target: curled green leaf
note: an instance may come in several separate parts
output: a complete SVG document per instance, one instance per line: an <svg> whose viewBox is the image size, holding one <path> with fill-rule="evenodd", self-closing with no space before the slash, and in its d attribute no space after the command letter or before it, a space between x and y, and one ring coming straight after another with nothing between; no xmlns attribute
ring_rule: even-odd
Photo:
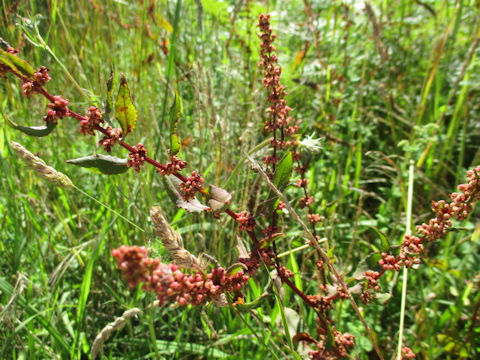
<svg viewBox="0 0 480 360"><path fill-rule="evenodd" d="M67 163L90 169L95 172L107 175L114 175L123 173L128 170L127 164L127 160L108 155L97 154L79 158L67 160Z"/></svg>
<svg viewBox="0 0 480 360"><path fill-rule="evenodd" d="M48 122L47 125L39 126L32 126L28 127L19 125L9 119L5 116L4 116L9 126L26 134L31 136L38 137L43 137L48 135L55 129L56 125L57 124L53 121Z"/></svg>

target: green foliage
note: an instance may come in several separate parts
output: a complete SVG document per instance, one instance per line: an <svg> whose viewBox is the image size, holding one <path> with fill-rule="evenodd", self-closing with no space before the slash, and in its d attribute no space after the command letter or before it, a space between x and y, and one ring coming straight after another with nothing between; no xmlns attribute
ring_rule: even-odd
<svg viewBox="0 0 480 360"><path fill-rule="evenodd" d="M408 1L369 1L379 25L375 29L361 2L294 1L269 1L282 75L293 116L302 120L300 133L323 140L322 153L306 153L312 168L306 173L316 212L326 218L316 229L339 269L352 282L357 268L374 269L384 248L395 252L404 232L408 160L417 160L413 221L420 224L431 216L430 201L444 198L463 181L465 170L479 163L480 118L478 92L480 62L475 45L478 38L478 6L472 2ZM70 99L69 108L83 115L90 105L104 102L110 64L126 74L130 84L120 84L121 103L133 105L131 89L135 89L135 111L118 112L125 135L136 127L129 138L144 143L150 155L164 164L172 147L170 113L175 88L183 102L181 147L190 169L197 169L210 182L233 194L230 203L235 212L250 209L263 221L262 210L269 196L257 174L249 169L245 153L259 161L268 148L262 133L265 111L255 24L258 13L267 11L264 2L202 1L151 2L104 1L74 2L46 1L2 2L2 37L12 45L22 47L19 57L0 53L0 62L29 78L42 64L52 69L48 90ZM210 212L192 213L177 208L178 192L170 206L167 191L158 174L148 171L105 177L69 165L65 162L92 153L96 142L78 135L78 125L71 119L62 119L51 136L36 140L4 124L0 128L0 221L2 225L0 300L1 306L0 359L85 358L96 335L127 308L146 308L156 299L141 290L127 288L109 252L122 244L145 245L164 260L169 258L159 240L153 237L147 208L160 203L173 227L181 233L186 248L194 254L209 253L225 266L238 259L237 246L245 240L229 218L214 219ZM246 307L169 308L154 308L127 322L101 349L104 358L228 358L235 359L286 358L292 354L282 323L289 323L270 290L268 276L260 275L251 280L244 294ZM428 257L418 270L409 271L404 341L420 358L439 359L477 358L480 346L479 325L473 316L478 304L478 211L443 240L428 248ZM388 276L380 282L384 297L362 308L386 359L394 357L401 289L399 278ZM142 232L97 202L72 191L65 192L38 180L8 150L8 141L17 140L71 178L75 184L146 232ZM10 75L0 79L0 111L20 124L40 122L45 113L43 99L22 97L19 83ZM346 302L339 302L332 312L337 328L356 335L355 359L372 358L372 347L359 320ZM295 280L306 294L318 293L314 252L309 247L279 260L295 272ZM316 335L316 315L284 288L284 303L303 317L291 336L304 331ZM290 225L277 241L279 253L304 244L303 232L287 212L280 212L279 221ZM299 190L288 186L292 164L286 164L275 182L295 204ZM104 117L110 119L116 105L111 75ZM112 156L125 159L127 153L114 147Z"/></svg>
<svg viewBox="0 0 480 360"><path fill-rule="evenodd" d="M121 159L113 156L100 154L95 154L97 155L92 155L69 160L65 161L70 164L82 167L87 168L98 173L109 175L114 175L123 173L128 171L127 163L127 159Z"/></svg>
<svg viewBox="0 0 480 360"><path fill-rule="evenodd" d="M133 131L135 127L137 119L137 111L133 103L128 85L125 77L122 73L118 92L117 97L115 103L115 117L120 124L123 131L123 136L125 136L129 133Z"/></svg>

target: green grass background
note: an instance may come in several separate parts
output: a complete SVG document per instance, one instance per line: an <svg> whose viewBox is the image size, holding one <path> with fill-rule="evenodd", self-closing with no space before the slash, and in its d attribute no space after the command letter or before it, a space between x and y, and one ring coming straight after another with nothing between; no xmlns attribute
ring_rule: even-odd
<svg viewBox="0 0 480 360"><path fill-rule="evenodd" d="M381 233L393 244L400 244L404 232L408 162L415 161L414 225L430 218L430 201L447 197L464 178L466 170L479 164L480 64L477 47L480 33L479 1L384 1L370 0L370 16L363 1L221 1L217 0L135 1L1 1L1 37L22 51L20 55L36 67L49 66L52 79L46 88L69 99L71 109L84 114L92 103L102 108L111 67L127 77L139 115L136 129L127 139L130 144L143 143L151 156L165 164L169 142L169 113L174 88L178 89L186 110L178 128L189 170L198 170L209 182L227 188L233 195L231 208L238 212L261 203L267 195L260 178L244 161L244 154L266 139L262 131L266 105L261 80L256 20L259 13L271 12L279 59L293 116L301 120L301 133L321 139L322 152L312 155L309 190L315 197L315 210L326 218L318 229L336 265L349 280L368 256L381 248ZM121 244L144 245L168 263L169 257L154 234L147 212L152 205L161 205L174 228L181 233L187 248L195 254L209 253L226 266L237 258L236 246L240 236L233 221L224 215L218 221L208 214L190 214L176 208L167 197L160 175L147 167L141 172L108 177L66 164L66 160L103 151L97 147L98 138L82 136L74 119L64 119L48 138L31 138L8 127L4 120L0 126L0 324L0 359L88 359L94 338L102 328L133 306L144 310L104 344L101 355L107 359L241 359L288 358L292 356L280 319L281 309L287 309L288 321L298 324L289 331L315 333L315 315L286 288L283 304L274 298L265 273L254 277L245 289L246 302L256 299L266 290L271 294L252 314L209 305L204 308L149 307L155 296L127 288L110 253ZM441 241L428 247L424 263L409 275L405 340L420 359L475 358L479 353L479 230L476 212ZM393 358L397 344L401 285L400 277L389 273L381 283L384 292L393 295L385 304L376 302L361 308L386 359ZM40 96L23 97L19 82L10 76L0 79L0 105L3 115L22 125L41 125L46 103ZM70 178L77 187L142 228L143 232L78 191L57 188L34 175L9 149L10 140L19 142ZM348 303L338 302L332 313L337 329L354 333L357 341L353 358L376 359L361 324ZM318 292L313 250L306 249L282 260L296 272L295 283L309 295ZM279 241L279 252L305 244L299 225L285 215L286 236ZM286 195L294 203L300 198L295 188L287 188ZM127 153L116 147L112 154L125 158ZM167 42L170 52L166 55L161 46Z"/></svg>

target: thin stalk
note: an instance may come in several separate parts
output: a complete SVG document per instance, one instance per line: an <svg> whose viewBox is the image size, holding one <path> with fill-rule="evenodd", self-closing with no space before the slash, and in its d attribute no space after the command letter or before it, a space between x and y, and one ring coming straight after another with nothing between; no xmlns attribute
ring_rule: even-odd
<svg viewBox="0 0 480 360"><path fill-rule="evenodd" d="M401 354L403 338L404 324L406 302L407 282L408 274L408 270L405 265L403 268L403 282L402 286L401 307L400 313L399 334L397 353L397 359L401 360L402 358ZM410 160L409 171L408 195L407 200L406 227L405 236L411 235L411 225L412 211L413 199L414 177L414 165L413 160Z"/></svg>
<svg viewBox="0 0 480 360"><path fill-rule="evenodd" d="M145 230L140 227L127 218L105 204L98 200L75 185L72 187L83 195L96 202L119 217L121 218L137 229L143 232L145 232Z"/></svg>

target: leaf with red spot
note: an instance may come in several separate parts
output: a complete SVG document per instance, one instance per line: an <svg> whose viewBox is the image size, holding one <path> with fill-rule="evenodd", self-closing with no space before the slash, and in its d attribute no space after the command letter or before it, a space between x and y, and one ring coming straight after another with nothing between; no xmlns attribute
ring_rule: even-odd
<svg viewBox="0 0 480 360"><path fill-rule="evenodd" d="M119 89L117 96L115 104L115 117L120 124L123 132L124 137L129 133L133 131L135 127L137 118L137 111L133 103L128 85L125 77L122 73Z"/></svg>

